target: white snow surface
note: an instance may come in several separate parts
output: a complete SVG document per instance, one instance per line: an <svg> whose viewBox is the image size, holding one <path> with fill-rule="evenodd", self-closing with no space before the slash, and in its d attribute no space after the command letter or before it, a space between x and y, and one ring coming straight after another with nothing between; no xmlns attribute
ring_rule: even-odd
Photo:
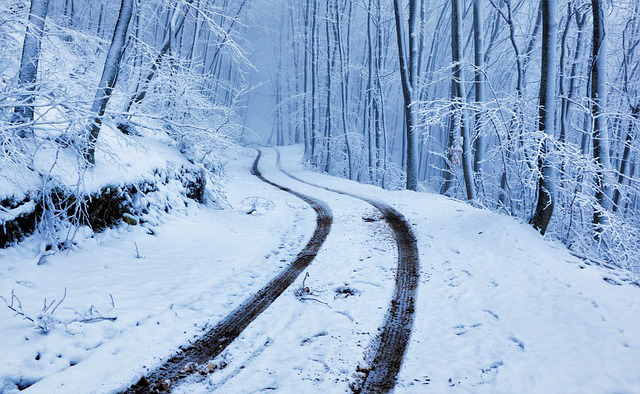
<svg viewBox="0 0 640 394"><path fill-rule="evenodd" d="M75 311L86 317L92 304L103 316L118 316L116 321L58 324L46 335L0 304L0 392L17 392L16 384L36 383L25 391L32 393L57 393L114 392L136 381L142 373L166 360L177 348L221 319L293 259L310 237L315 223L313 210L297 198L267 185L249 174L256 151L238 148L227 168L229 174L228 197L233 209L218 211L195 204L166 216L150 236L139 226L117 228L80 241L71 252L47 256L46 264L37 265L41 252L33 237L0 253L0 294L9 299L13 288L28 315L38 315L44 299L59 299L67 287L67 297L54 316L61 320L73 320ZM538 393L632 393L640 391L640 289L617 279L617 273L581 262L557 242L544 239L527 224L435 194L385 190L309 171L300 166L301 147L280 148L285 169L308 181L383 201L397 208L412 224L419 243L421 273L413 332L395 390L399 393L447 392ZM359 200L302 184L282 174L275 166L275 150L265 147L260 169L266 178L325 201L333 210L334 222L327 240L307 271L308 300L298 300L293 291L303 283L304 273L219 356L228 366L205 377L197 375L172 390L177 393L238 393L272 391L284 393L347 392L358 366L365 366L365 352L383 322L393 288L397 255L392 233L373 207ZM248 216L253 196L271 200L273 207ZM136 259L136 244L142 257Z"/></svg>
<svg viewBox="0 0 640 394"><path fill-rule="evenodd" d="M296 253L311 235L314 212L296 198L283 193L260 181L248 172L256 150L240 148L226 167L235 178L226 191L232 209L216 210L193 203L183 211L161 217L162 222L153 227L154 235L148 235L146 229L136 226L113 229L79 242L72 252L46 256L46 264L37 265L43 253L34 236L16 246L0 251L0 294L9 300L13 288L28 315L38 315L44 300L60 299L67 288L67 298L53 316L64 321L73 320L77 313L86 316L92 305L104 316L118 316L115 322L57 324L46 336L30 322L16 317L0 300L0 392L16 392L16 385L37 382L27 392L58 393L111 392L134 382L146 369L156 366L184 343L200 333L207 324L216 322L262 286L291 259L290 253ZM257 196L275 201L275 206L259 215L248 215L252 198ZM136 244L141 257L137 259Z"/></svg>

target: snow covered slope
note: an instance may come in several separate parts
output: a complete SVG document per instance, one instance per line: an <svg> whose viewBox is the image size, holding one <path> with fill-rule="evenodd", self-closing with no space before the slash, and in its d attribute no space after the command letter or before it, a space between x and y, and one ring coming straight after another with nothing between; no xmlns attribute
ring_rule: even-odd
<svg viewBox="0 0 640 394"><path fill-rule="evenodd" d="M288 161L286 166L305 179L379 199L393 205L412 221L420 243L422 276L419 291L414 332L395 392L496 392L631 393L640 391L640 288L620 282L616 284L616 274L583 263L572 255L559 243L546 241L528 225L509 217L478 209L439 195L410 192L387 192L374 187L304 171L296 163L302 152L296 147L282 149Z"/></svg>
<svg viewBox="0 0 640 394"><path fill-rule="evenodd" d="M209 323L214 323L261 286L302 246L312 230L313 212L298 200L261 182L249 172L255 153L253 149L239 149L236 155L242 158L228 162L227 168L234 181L228 187L227 196L232 209L218 210L193 203L184 209L162 217L148 227L128 226L108 230L89 239L81 239L72 251L48 256L44 265L37 264L41 255L40 246L34 236L7 250L0 250L0 294L10 301L13 289L28 316L38 316L44 300L59 300L66 287L67 297L52 317L61 320L46 335L31 322L17 317L0 302L0 392L10 392L37 382L29 391L47 393L109 392L131 383L147 368L151 368L201 331ZM93 314L118 319L90 323L70 322L81 316L85 317ZM246 214L254 208L255 197L275 201L274 207L260 208L262 200L258 199L258 214Z"/></svg>
<svg viewBox="0 0 640 394"><path fill-rule="evenodd" d="M620 279L619 274L581 262L558 243L546 241L525 223L437 195L404 191L392 192L308 171L300 167L301 147L281 148L284 168L304 180L380 200L394 206L410 220L419 243L421 273L413 331L395 389L397 393L449 392L536 393L635 393L640 386L640 289ZM0 391L11 392L36 381L26 393L108 392L125 388L148 369L158 365L178 347L220 319L288 263L309 238L315 224L313 211L298 199L259 181L249 173L256 151L246 149L227 166L230 176L229 197L233 210L214 211L193 205L155 225L153 237L139 227L114 229L82 242L68 254L50 256L46 265L35 265L36 246L27 242L0 253L0 293L7 298L13 288L27 311L36 316L44 299L59 298L67 287L67 298L55 315L61 320L74 318L74 310L86 317L92 306L105 316L118 316L117 321L59 324L45 335L4 307L0 308L0 335L3 339L0 362ZM381 326L393 287L397 256L391 232L372 208L361 201L297 182L276 169L275 151L267 148L259 168L266 178L325 201L333 210L334 222L330 235L309 269L307 301L294 295L304 278L303 274L218 357L228 366L205 377L198 375L173 390L178 393L218 392L233 393L272 391L284 393L348 391L358 367L364 365L366 348ZM260 214L247 215L257 204Z"/></svg>
<svg viewBox="0 0 640 394"><path fill-rule="evenodd" d="M418 236L422 270L413 332L395 390L399 393L487 392L494 393L635 393L640 387L640 289L616 279L616 273L585 264L569 254L563 245L545 240L527 224L437 195L405 191L393 192L307 171L300 167L301 147L281 148L285 168L304 180L384 201L394 206L410 219ZM176 393L204 393L214 389L222 393L275 391L285 393L312 392L346 392L364 356L363 349L381 323L393 282L394 256L379 252L390 247L388 231L381 227L368 230L375 240L368 239L360 217L353 215L335 225L347 226L340 234L350 251L331 247L330 239L309 270L316 298L327 305L314 302L299 303L291 294L283 296L228 349L229 366L205 380L183 385ZM360 211L359 202L290 180L273 169L262 172L296 190L317 196L328 202L336 214ZM338 283L358 291L352 298L335 296Z"/></svg>

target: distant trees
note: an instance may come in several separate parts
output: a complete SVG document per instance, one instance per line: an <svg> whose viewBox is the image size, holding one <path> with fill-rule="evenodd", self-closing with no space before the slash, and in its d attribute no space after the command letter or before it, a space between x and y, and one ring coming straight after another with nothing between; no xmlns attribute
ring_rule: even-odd
<svg viewBox="0 0 640 394"><path fill-rule="evenodd" d="M322 0L301 4L288 0L280 1L288 9L283 56L290 60L279 63L279 79L292 82L278 87L279 102L289 103L289 110L280 104L277 116L283 127L308 131L279 139L280 144L304 142L320 161L305 154L305 160L327 172L386 187L434 190L526 219L542 234L551 233L582 254L595 254L627 263L640 255L640 248L614 249L625 238L635 245L640 237L638 158L639 99L640 5L630 0L617 2L564 0L429 0L362 1L352 8L347 0ZM316 6L330 28L322 29L312 20Z"/></svg>
<svg viewBox="0 0 640 394"><path fill-rule="evenodd" d="M9 43L15 43L15 31L25 31L25 43L0 51L0 72L7 63L19 71L0 81L0 155L25 165L46 140L58 149L76 149L83 162L95 160L95 146L102 124L154 123L170 134L180 149L196 158L207 158L222 129L240 133L239 119L254 109L243 101L246 87L258 81L242 44L269 47L268 59L260 59L272 77L274 102L273 141L278 144L304 143L304 161L326 172L391 189L433 190L530 221L539 232L559 238L576 252L627 264L640 258L640 246L618 247L623 244L637 245L640 234L640 118L640 5L637 1L519 0L361 0L266 1L156 0L110 2L106 0L32 0L28 15L22 0L0 1L0 11L12 17L0 23L0 34ZM62 57L82 57L78 67L60 67ZM60 51L50 50L43 57L40 45L57 46ZM102 70L97 91L88 93L86 87L95 85ZM110 47L103 42L114 31Z"/></svg>

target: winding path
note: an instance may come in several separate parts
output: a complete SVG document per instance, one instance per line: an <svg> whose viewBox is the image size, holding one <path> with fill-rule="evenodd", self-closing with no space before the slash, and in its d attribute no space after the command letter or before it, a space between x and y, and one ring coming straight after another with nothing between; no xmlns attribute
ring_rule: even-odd
<svg viewBox="0 0 640 394"><path fill-rule="evenodd" d="M362 384L352 389L357 393L383 393L391 391L395 385L396 379L410 338L415 310L416 291L419 279L419 257L416 237L412 230L411 226L401 213L385 203L376 200L305 181L293 175L282 168L280 154L276 148L278 169L290 177L302 183L367 202L379 211L392 230L398 247L398 262L394 292L386 314L385 321L378 335L369 346L370 359L368 368L364 370L366 375Z"/></svg>
<svg viewBox="0 0 640 394"><path fill-rule="evenodd" d="M157 383L167 379L171 380L172 385L187 376L181 370L189 363L205 363L218 355L239 336L244 329L275 301L285 289L291 285L303 270L307 268L315 257L328 235L330 231L333 220L331 209L323 201L289 189L265 178L258 169L258 165L262 152L258 149L258 154L253 164L251 172L262 181L301 199L310 205L316 213L316 227L311 239L304 248L296 257L295 261L285 268L266 285L247 299L203 336L173 356L158 368L142 378L134 385L127 389L124 393L141 393L162 391L163 387Z"/></svg>

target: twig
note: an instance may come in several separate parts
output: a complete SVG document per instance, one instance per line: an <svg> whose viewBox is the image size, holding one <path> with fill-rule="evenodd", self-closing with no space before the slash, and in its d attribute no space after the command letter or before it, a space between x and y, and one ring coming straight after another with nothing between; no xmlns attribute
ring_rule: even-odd
<svg viewBox="0 0 640 394"><path fill-rule="evenodd" d="M64 300L65 300L67 293L67 289L65 286L63 296L50 313L52 316L53 314ZM53 305L53 302L52 303ZM45 311L46 313L46 310Z"/></svg>
<svg viewBox="0 0 640 394"><path fill-rule="evenodd" d="M114 321L117 320L117 317L106 317L101 316L97 317L93 317L75 320L71 322L90 323L92 323L106 320L110 321Z"/></svg>
<svg viewBox="0 0 640 394"><path fill-rule="evenodd" d="M139 250L137 243L137 242L134 241L134 243L136 251L136 257L137 259L141 259L144 257L140 255Z"/></svg>
<svg viewBox="0 0 640 394"><path fill-rule="evenodd" d="M34 322L34 319L28 316L24 313L20 299L15 295L15 290L12 289L11 296L11 301L10 305L9 303L4 296L0 296L0 297L5 303L8 308L16 313L16 315L22 316L23 318L32 322ZM18 303L17 307L18 308L14 307L14 298Z"/></svg>
<svg viewBox="0 0 640 394"><path fill-rule="evenodd" d="M310 300L318 302L327 306L332 309L332 307L327 303L318 299L310 297L300 297L299 299L303 301Z"/></svg>

